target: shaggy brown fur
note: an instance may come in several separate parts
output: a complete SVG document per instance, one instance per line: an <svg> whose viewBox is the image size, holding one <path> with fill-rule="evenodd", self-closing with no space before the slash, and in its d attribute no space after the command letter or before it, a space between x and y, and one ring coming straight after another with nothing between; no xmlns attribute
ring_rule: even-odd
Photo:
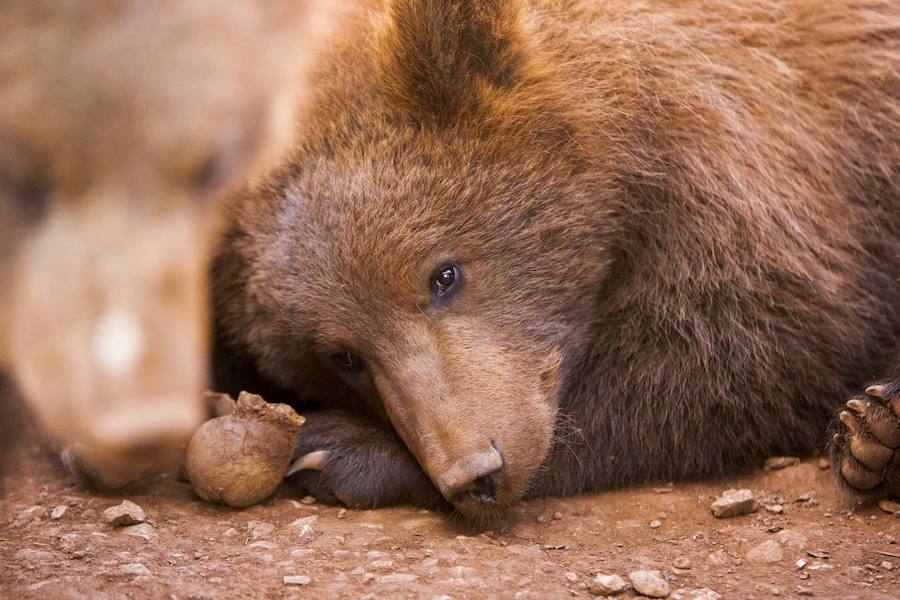
<svg viewBox="0 0 900 600"><path fill-rule="evenodd" d="M310 16L310 2L291 0L166 0L148 3L141 0L10 0L0 13L0 249L0 370L13 374L30 406L57 441L82 443L97 458L115 458L125 472L139 471L126 451L139 446L143 458L156 458L155 446L170 444L191 432L200 419L207 358L206 278L209 243L217 225L216 207L221 194L272 158L292 132L296 85L313 29L322 25Z"/></svg>
<svg viewBox="0 0 900 600"><path fill-rule="evenodd" d="M373 428L392 427L441 491L447 471L496 441L506 462L492 504L450 497L465 514L480 517L525 495L566 494L648 480L715 476L759 463L768 455L808 453L821 445L831 412L864 382L884 374L897 350L900 331L900 6L891 0L767 0L651 2L397 0L367 5L319 74L305 133L284 167L237 206L215 270L221 356L239 361L302 402L369 415ZM339 459L325 468L331 492L346 503L380 503L339 476L351 469ZM458 265L462 282L446 302L428 292L436 269ZM303 447L366 451L366 437L332 434L299 442ZM354 353L368 369L353 374L335 369L329 357Z"/></svg>

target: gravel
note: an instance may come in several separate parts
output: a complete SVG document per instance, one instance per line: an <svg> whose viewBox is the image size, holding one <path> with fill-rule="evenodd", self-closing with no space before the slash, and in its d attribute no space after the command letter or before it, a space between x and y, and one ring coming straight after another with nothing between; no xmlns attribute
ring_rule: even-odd
<svg viewBox="0 0 900 600"><path fill-rule="evenodd" d="M659 571L651 571L641 570L630 573L628 576L635 591L642 595L654 598L666 598L670 593L670 589L668 584Z"/></svg>
<svg viewBox="0 0 900 600"><path fill-rule="evenodd" d="M710 509L715 517L720 518L726 518L751 513L756 511L758 507L757 501L752 491L748 489L741 489L739 490L731 489L726 491L710 505Z"/></svg>
<svg viewBox="0 0 900 600"><path fill-rule="evenodd" d="M101 515L102 520L113 527L119 527L138 524L145 522L145 515L143 509L136 504L128 500L123 500L120 504L107 508Z"/></svg>

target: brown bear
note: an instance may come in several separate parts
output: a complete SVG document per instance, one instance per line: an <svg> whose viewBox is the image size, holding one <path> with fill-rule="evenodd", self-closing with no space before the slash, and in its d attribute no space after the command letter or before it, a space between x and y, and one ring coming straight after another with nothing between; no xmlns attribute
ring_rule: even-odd
<svg viewBox="0 0 900 600"><path fill-rule="evenodd" d="M806 454L820 447L835 409L865 382L889 374L900 337L900 9L894 0L687 0L679 2L603 2L571 0L373 0L364 4L320 68L300 139L280 169L236 203L214 267L218 381L231 392L246 386L299 403L309 418L297 441L298 469L309 452L327 450L327 462L298 473L302 485L320 497L363 507L403 501L435 504L445 499L468 518L488 518L523 496L569 494L643 481L711 477L757 465L770 454ZM900 425L900 406L888 387L875 387L865 401L853 400L836 434L833 459L852 487L883 493L900 440L876 433Z"/></svg>
<svg viewBox="0 0 900 600"><path fill-rule="evenodd" d="M297 88L324 3L313 0L163 0L149 3L142 0L9 0L0 13L0 339L0 447L8 443L15 429L6 413L17 409L13 382L46 431L59 443L77 443L80 464L92 463L102 483L115 486L142 474L138 459L155 460L163 448L177 449L204 416L201 395L208 369L207 267L212 239L220 224L219 199L279 154L291 133Z"/></svg>

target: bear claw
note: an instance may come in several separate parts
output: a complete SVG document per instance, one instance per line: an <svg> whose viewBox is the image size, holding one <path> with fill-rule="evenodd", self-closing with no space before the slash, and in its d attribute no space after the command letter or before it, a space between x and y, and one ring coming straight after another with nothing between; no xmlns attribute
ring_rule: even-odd
<svg viewBox="0 0 900 600"><path fill-rule="evenodd" d="M900 487L900 411L900 384L890 383L871 385L865 389L865 396L853 398L846 403L846 409L840 412L836 421L837 432L832 439L832 461L835 466L839 479L859 492L874 492L877 488L888 493L895 493Z"/></svg>

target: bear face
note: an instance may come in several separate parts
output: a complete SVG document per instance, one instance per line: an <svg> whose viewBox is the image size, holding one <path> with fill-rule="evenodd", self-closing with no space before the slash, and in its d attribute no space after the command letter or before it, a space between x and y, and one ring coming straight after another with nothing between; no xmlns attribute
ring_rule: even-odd
<svg viewBox="0 0 900 600"><path fill-rule="evenodd" d="M247 338L263 375L307 398L385 416L445 496L452 500L478 469L480 457L502 451L504 474L496 489L498 507L519 498L550 447L562 372L562 350L583 347L588 319L572 315L590 315L595 284L608 262L602 245L590 242L603 234L576 209L590 201L585 185L564 161L543 159L540 151L523 155L521 146L503 141L514 138L471 132L395 127L381 138L333 157L318 154L278 186L262 190L228 243L241 254L218 260L221 267L242 262L243 301L225 304L223 319L241 329L253 322ZM259 219L256 202L265 203L277 219ZM223 276L224 286L234 286L234 279Z"/></svg>

